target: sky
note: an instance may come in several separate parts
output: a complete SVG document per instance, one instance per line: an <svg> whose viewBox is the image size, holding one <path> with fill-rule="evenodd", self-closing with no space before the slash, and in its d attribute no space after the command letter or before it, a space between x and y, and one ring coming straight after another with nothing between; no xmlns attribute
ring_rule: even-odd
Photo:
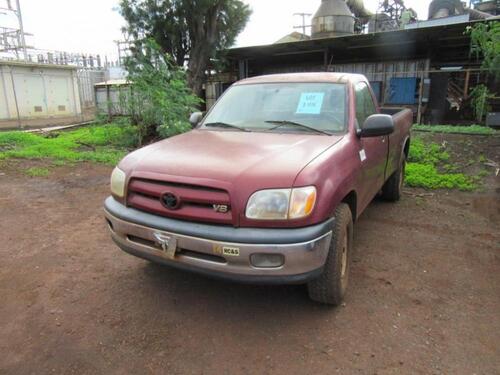
<svg viewBox="0 0 500 375"><path fill-rule="evenodd" d="M111 59L117 58L117 48L114 41L122 39L121 28L125 23L117 10L119 0L20 0L23 17L25 31L34 35L27 38L28 44L39 49L87 53L106 55ZM254 10L251 18L245 29L237 39L236 46L244 46L269 44L294 31L293 26L302 24L301 18L292 14L301 12L314 14L322 0L244 0ZM426 19L430 0L405 0L406 6L416 10L420 19ZM0 26L13 24L13 16L2 15L0 9ZM380 0L365 0L365 6L372 11L376 11ZM0 0L0 8L5 7L7 0Z"/></svg>

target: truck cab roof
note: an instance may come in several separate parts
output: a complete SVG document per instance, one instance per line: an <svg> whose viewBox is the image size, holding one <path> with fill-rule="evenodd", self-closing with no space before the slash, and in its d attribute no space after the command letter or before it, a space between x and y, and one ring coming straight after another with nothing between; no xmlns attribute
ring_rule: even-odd
<svg viewBox="0 0 500 375"><path fill-rule="evenodd" d="M257 84L268 83L285 83L289 82L298 83L326 83L324 82L333 83L350 83L362 81L366 81L366 78L362 75L354 74L323 72L319 72L317 73L303 73L281 74L277 74L267 75L249 78L238 81L235 85Z"/></svg>

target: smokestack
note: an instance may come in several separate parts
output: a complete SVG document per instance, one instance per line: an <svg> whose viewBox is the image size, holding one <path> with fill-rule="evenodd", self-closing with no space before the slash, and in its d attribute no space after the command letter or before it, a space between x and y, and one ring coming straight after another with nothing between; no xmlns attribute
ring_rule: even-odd
<svg viewBox="0 0 500 375"><path fill-rule="evenodd" d="M312 20L312 38L324 38L348 35L354 34L354 29L355 19L345 1L341 0L323 0L318 10Z"/></svg>

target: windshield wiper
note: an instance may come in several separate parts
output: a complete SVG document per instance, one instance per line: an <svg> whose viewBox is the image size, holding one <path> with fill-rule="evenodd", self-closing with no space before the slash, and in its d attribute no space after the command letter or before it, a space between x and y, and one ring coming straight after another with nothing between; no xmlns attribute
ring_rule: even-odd
<svg viewBox="0 0 500 375"><path fill-rule="evenodd" d="M302 128L305 129L316 132L321 134L332 135L332 134L326 131L320 130L303 124L291 121L285 120L280 121L274 120L264 121L267 123L274 124L278 124L278 125L268 130L272 131L279 128L285 126L289 125Z"/></svg>
<svg viewBox="0 0 500 375"><path fill-rule="evenodd" d="M228 128L235 129L246 132L250 132L250 130L245 128L244 128L234 125L228 123L220 122L212 122L214 123L208 123L203 125L206 127L215 127Z"/></svg>

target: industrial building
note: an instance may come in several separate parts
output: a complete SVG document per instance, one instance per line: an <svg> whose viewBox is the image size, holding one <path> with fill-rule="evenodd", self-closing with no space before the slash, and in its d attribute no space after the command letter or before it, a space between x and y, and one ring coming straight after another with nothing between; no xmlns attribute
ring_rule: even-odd
<svg viewBox="0 0 500 375"><path fill-rule="evenodd" d="M428 123L440 123L446 120L458 120L467 116L467 103L472 88L477 84L484 81L484 74L481 70L481 62L470 55L470 38L465 32L467 28L477 22L498 22L499 1L477 2L468 6L458 0L435 0L430 3L428 21L419 21L415 11L406 8L403 0L381 1L379 13L373 14L365 8L362 0L323 0L312 20L311 37L294 33L271 45L229 49L227 56L231 63L228 72L210 77L206 85L207 108L211 105L232 82L248 77L266 74L322 71L359 73L367 76L381 104L385 106L406 106L413 109L416 121Z"/></svg>
<svg viewBox="0 0 500 375"><path fill-rule="evenodd" d="M32 36L24 31L19 0L13 1L0 0L0 14L7 15L13 15L18 25L0 24L0 129L41 127L79 123L94 119L96 111L96 98L94 85L99 82L114 78L115 73L106 58L102 61L99 55L73 53L40 50L30 46L26 40L26 36Z"/></svg>
<svg viewBox="0 0 500 375"><path fill-rule="evenodd" d="M83 121L83 115L77 78L76 68L71 66L45 65L33 64L10 61L0 61L0 128L32 127L43 126L49 122L54 125L75 123Z"/></svg>

